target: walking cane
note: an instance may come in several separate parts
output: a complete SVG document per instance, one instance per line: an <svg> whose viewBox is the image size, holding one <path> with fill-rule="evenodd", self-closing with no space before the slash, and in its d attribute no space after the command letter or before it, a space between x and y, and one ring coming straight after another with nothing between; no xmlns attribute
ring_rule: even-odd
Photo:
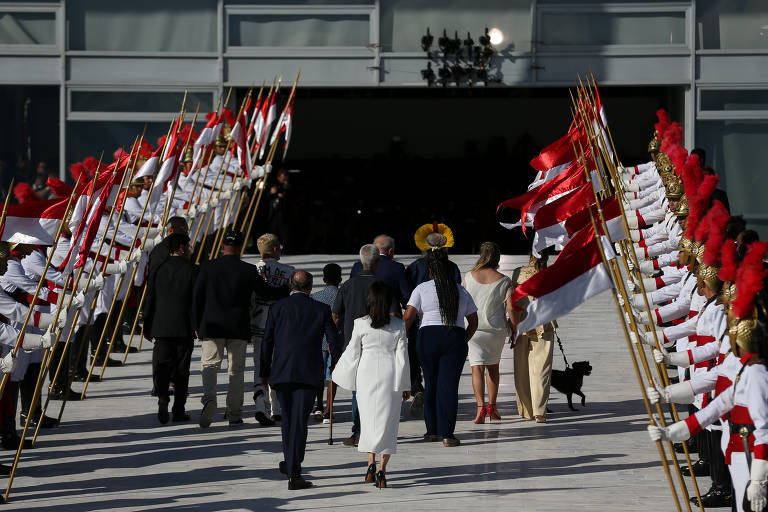
<svg viewBox="0 0 768 512"><path fill-rule="evenodd" d="M329 435L328 444L333 446L333 423L334 419L333 410L333 381L329 379L328 390L329 390L327 399L329 408Z"/></svg>

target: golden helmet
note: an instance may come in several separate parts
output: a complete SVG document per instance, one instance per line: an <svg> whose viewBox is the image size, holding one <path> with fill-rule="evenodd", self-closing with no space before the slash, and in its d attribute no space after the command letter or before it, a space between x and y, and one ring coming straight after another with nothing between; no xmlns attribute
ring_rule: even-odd
<svg viewBox="0 0 768 512"><path fill-rule="evenodd" d="M691 240L685 237L681 237L678 245L677 250L687 252L685 253L690 253L691 247Z"/></svg>
<svg viewBox="0 0 768 512"><path fill-rule="evenodd" d="M756 317L741 319L734 323L729 329L729 334L732 347L734 343L739 346L741 353L754 353L758 352L758 338L756 330L757 326Z"/></svg>
<svg viewBox="0 0 768 512"><path fill-rule="evenodd" d="M225 123L221 129L218 137L215 144L218 146L226 146L230 140L230 135L232 127L229 124Z"/></svg>
<svg viewBox="0 0 768 512"><path fill-rule="evenodd" d="M661 172L668 167L672 168L671 161L667 155L663 152L659 152L656 161L656 166L657 170Z"/></svg>
<svg viewBox="0 0 768 512"><path fill-rule="evenodd" d="M183 159L181 161L182 164L191 163L193 162L193 147L191 146L187 146L185 150Z"/></svg>
<svg viewBox="0 0 768 512"><path fill-rule="evenodd" d="M687 197L683 194L680 199L678 206L674 213L678 217L687 217L689 213L689 205Z"/></svg>
<svg viewBox="0 0 768 512"><path fill-rule="evenodd" d="M696 261L700 264L703 264L703 258L705 250L705 243L695 242L694 243L695 252L692 248L691 254L695 256Z"/></svg>
<svg viewBox="0 0 768 512"><path fill-rule="evenodd" d="M736 286L735 282L728 282L724 284L721 293L721 300L723 304L727 306L735 299L736 295Z"/></svg>
<svg viewBox="0 0 768 512"><path fill-rule="evenodd" d="M680 199L683 194L683 184L681 179L673 174L668 180L666 184L666 197L669 199Z"/></svg>
<svg viewBox="0 0 768 512"><path fill-rule="evenodd" d="M654 135L648 145L648 152L650 153L659 152L660 150L660 142L658 138L656 133L654 133Z"/></svg>
<svg viewBox="0 0 768 512"><path fill-rule="evenodd" d="M697 273L699 282L703 284L712 291L719 292L723 284L718 275L719 268L701 263Z"/></svg>

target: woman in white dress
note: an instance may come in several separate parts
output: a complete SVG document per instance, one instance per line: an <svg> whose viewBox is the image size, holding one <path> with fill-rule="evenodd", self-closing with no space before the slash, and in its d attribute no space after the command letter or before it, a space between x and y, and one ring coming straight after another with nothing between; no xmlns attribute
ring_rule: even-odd
<svg viewBox="0 0 768 512"><path fill-rule="evenodd" d="M400 416L401 402L409 398L410 375L405 326L403 320L390 316L392 289L382 281L377 281L370 287L366 303L367 316L355 320L351 340L332 373L332 381L343 388L356 391L361 427L358 451L368 453L368 467L364 482L375 484L379 488L386 488L386 467L391 455L396 453L397 438ZM376 454L380 454L380 466L376 472Z"/></svg>
<svg viewBox="0 0 768 512"><path fill-rule="evenodd" d="M505 342L511 333L511 325L506 317L514 318L511 299L513 288L510 278L499 272L500 250L499 246L492 242L486 242L481 245L479 258L471 271L466 274L463 284L472 297L478 309L478 329L470 340L468 356L472 371L472 380L477 406L477 415L473 423L483 424L487 415L491 421L501 419L496 407L499 384L499 363ZM488 406L485 405L485 385L486 381L488 389Z"/></svg>

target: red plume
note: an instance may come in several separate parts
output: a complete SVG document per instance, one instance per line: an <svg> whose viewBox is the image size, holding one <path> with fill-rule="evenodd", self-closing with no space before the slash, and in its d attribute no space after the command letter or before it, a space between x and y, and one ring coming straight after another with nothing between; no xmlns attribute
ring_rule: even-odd
<svg viewBox="0 0 768 512"><path fill-rule="evenodd" d="M35 193L33 189L29 184L24 182L20 182L14 187L13 191L14 195L19 203L26 203L30 202L39 201L40 199Z"/></svg>
<svg viewBox="0 0 768 512"><path fill-rule="evenodd" d="M738 262L737 264L736 249L736 244L734 239L727 239L722 246L721 255L722 266L719 272L719 279L725 282L728 281L732 282L736 280Z"/></svg>
<svg viewBox="0 0 768 512"><path fill-rule="evenodd" d="M707 241L708 236L710 232L710 223L712 216L712 208L696 223L694 234L694 239L699 242L703 243Z"/></svg>
<svg viewBox="0 0 768 512"><path fill-rule="evenodd" d="M230 125L233 128L235 124L235 120L233 112L231 109L224 109L223 114L224 119L226 123Z"/></svg>
<svg viewBox="0 0 768 512"><path fill-rule="evenodd" d="M47 179L47 183L54 195L60 198L67 197L72 193L73 187L68 187L63 181L58 178L54 177L50 177Z"/></svg>
<svg viewBox="0 0 768 512"><path fill-rule="evenodd" d="M76 162L78 163L71 164L69 168L71 175L76 182L79 180L82 184L86 181L89 175L87 170L81 162Z"/></svg>
<svg viewBox="0 0 768 512"><path fill-rule="evenodd" d="M710 175L705 177L698 189L695 198L692 203L689 199L689 209L690 211L686 228L686 234L694 234L697 225L708 205L712 193L715 189L719 180L718 175ZM687 228L691 226L693 218L693 226L689 232Z"/></svg>
<svg viewBox="0 0 768 512"><path fill-rule="evenodd" d="M730 216L724 205L720 201L715 200L707 215L710 219L709 224L709 231L703 259L704 263L711 266L716 266L719 264L721 247L725 239L726 234L725 228Z"/></svg>
<svg viewBox="0 0 768 512"><path fill-rule="evenodd" d="M679 145L675 145L666 153L669 157L674 167L675 174L679 176L682 174L686 159L688 157L688 153L683 146Z"/></svg>
<svg viewBox="0 0 768 512"><path fill-rule="evenodd" d="M658 109L657 114L658 122L654 126L655 130L658 134L657 138L658 138L660 142L663 140L663 136L665 132L671 121L667 112L663 109Z"/></svg>
<svg viewBox="0 0 768 512"><path fill-rule="evenodd" d="M93 177L97 171L99 164L98 160L93 157L89 156L84 159L82 163L87 172L89 177Z"/></svg>
<svg viewBox="0 0 768 512"><path fill-rule="evenodd" d="M683 141L682 132L682 126L677 122L672 122L664 132L661 147L662 152L667 153L669 149L676 145L681 145Z"/></svg>
<svg viewBox="0 0 768 512"><path fill-rule="evenodd" d="M167 135L163 135L156 140L156 147L162 147L164 146L167 139Z"/></svg>
<svg viewBox="0 0 768 512"><path fill-rule="evenodd" d="M142 141L142 144L139 151L139 156L147 159L151 157L153 152L154 152L154 149L151 144L147 143L146 141Z"/></svg>
<svg viewBox="0 0 768 512"><path fill-rule="evenodd" d="M113 159L116 161L124 155L130 154L126 152L122 147L118 147L113 153Z"/></svg>
<svg viewBox="0 0 768 512"><path fill-rule="evenodd" d="M192 129L191 124L187 123L183 127L179 135L179 139L183 145L187 141L187 137L190 136L190 130L191 132L191 136L189 140L189 146L193 145L195 140L197 139L198 134Z"/></svg>
<svg viewBox="0 0 768 512"><path fill-rule="evenodd" d="M208 113L207 113L205 117L206 121L210 122L212 118L216 117L217 116L217 112L212 111Z"/></svg>
<svg viewBox="0 0 768 512"><path fill-rule="evenodd" d="M768 242L758 241L749 245L746 255L737 273L736 287L737 291L736 297L731 304L733 313L737 317L742 319L750 316L753 310L753 301L756 295L763 287L763 280L768 272L764 270L763 262L763 258L768 248Z"/></svg>

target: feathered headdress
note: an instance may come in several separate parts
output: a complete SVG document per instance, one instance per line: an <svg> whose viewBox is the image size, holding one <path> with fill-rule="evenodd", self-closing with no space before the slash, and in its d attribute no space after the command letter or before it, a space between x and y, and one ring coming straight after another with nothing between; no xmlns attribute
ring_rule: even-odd
<svg viewBox="0 0 768 512"><path fill-rule="evenodd" d="M84 159L82 163L87 172L89 177L95 176L99 166L99 161L93 157L89 156Z"/></svg>
<svg viewBox="0 0 768 512"><path fill-rule="evenodd" d="M726 208L720 201L716 200L707 214L709 218L708 226L709 230L703 258L706 265L717 266L720 264L720 259L721 247L726 237L725 227L730 216Z"/></svg>
<svg viewBox="0 0 768 512"><path fill-rule="evenodd" d="M674 146L681 145L683 141L681 124L677 122L671 122L668 126L664 133L662 135L662 141L661 148L662 152L669 154L668 151Z"/></svg>
<svg viewBox="0 0 768 512"><path fill-rule="evenodd" d="M418 248L424 252L433 248L450 247L454 246L454 238L451 229L446 225L436 221L430 224L424 224L418 229L414 235L414 240ZM441 235L440 237L434 236L430 236L434 234Z"/></svg>
<svg viewBox="0 0 768 512"><path fill-rule="evenodd" d="M733 313L737 318L744 319L750 317L753 311L753 305L755 297L763 286L763 281L767 273L764 269L763 258L768 248L768 243L763 241L758 241L749 245L746 255L737 273L736 283L737 295L731 304Z"/></svg>
<svg viewBox="0 0 768 512"><path fill-rule="evenodd" d="M66 197L70 195L74 187L68 187L63 181L58 178L54 177L50 177L47 179L47 183L54 195L60 198Z"/></svg>
<svg viewBox="0 0 768 512"><path fill-rule="evenodd" d="M659 109L656 114L657 114L658 122L654 124L655 131L660 142L663 142L663 137L665 132L671 121L667 112L663 109Z"/></svg>
<svg viewBox="0 0 768 512"><path fill-rule="evenodd" d="M32 186L25 182L21 182L14 186L13 193L19 203L26 203L35 201L39 201L40 199L35 193Z"/></svg>
<svg viewBox="0 0 768 512"><path fill-rule="evenodd" d="M691 224L691 219L694 218L694 228L695 228L702 216L708 204L712 194L716 187L719 181L719 177L716 175L710 175L705 177L698 189L694 201L690 205L690 213L688 219L688 223L686 227L686 233L696 234L693 228L689 233L688 228Z"/></svg>
<svg viewBox="0 0 768 512"><path fill-rule="evenodd" d="M682 145L676 145L671 148L667 154L673 166L675 174L678 176L682 175L683 170L688 153Z"/></svg>

